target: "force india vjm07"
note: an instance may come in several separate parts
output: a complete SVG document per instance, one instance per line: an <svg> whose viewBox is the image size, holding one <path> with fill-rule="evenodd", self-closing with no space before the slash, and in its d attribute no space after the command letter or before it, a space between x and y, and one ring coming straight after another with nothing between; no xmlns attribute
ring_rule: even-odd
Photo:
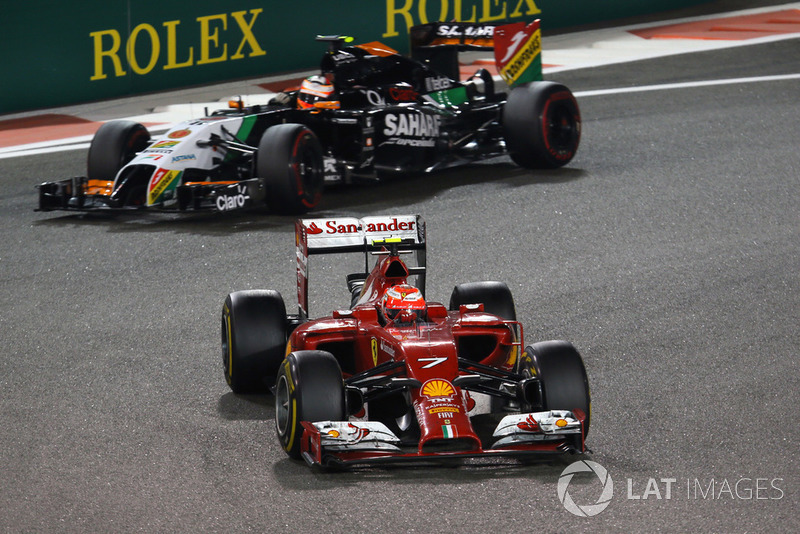
<svg viewBox="0 0 800 534"><path fill-rule="evenodd" d="M342 36L318 37L330 45L321 62L322 75L310 78L297 90L282 93L268 105L245 106L241 101L207 116L177 124L163 136L154 140L144 125L126 120L104 123L92 140L88 155L87 176L39 184L39 210L71 210L126 209L226 211L243 208L266 207L282 213L304 213L317 206L324 184L377 179L382 176L427 172L506 154L526 168L556 168L569 162L578 148L581 122L577 102L565 85L541 81L540 30L537 21L499 26L465 23L423 25L411 29L411 57L406 57L377 42L353 46ZM460 81L458 52L494 48L496 66L511 92L495 90L493 77L483 68L467 81Z"/></svg>
<svg viewBox="0 0 800 534"><path fill-rule="evenodd" d="M534 455L586 451L585 440L590 426L590 391L582 357L571 344L559 340L525 345L510 289L501 282L464 283L454 287L448 305L425 300L426 228L421 217L411 215L297 220L296 234L298 314L287 314L283 297L273 290L247 290L228 294L222 310L221 333L225 379L235 393L267 392L268 384L274 384L277 436L288 455L314 466L331 467L385 462L426 461L473 457ZM311 255L360 251L365 257L365 271L346 276L352 297L349 306L326 317L308 319L309 259Z"/></svg>

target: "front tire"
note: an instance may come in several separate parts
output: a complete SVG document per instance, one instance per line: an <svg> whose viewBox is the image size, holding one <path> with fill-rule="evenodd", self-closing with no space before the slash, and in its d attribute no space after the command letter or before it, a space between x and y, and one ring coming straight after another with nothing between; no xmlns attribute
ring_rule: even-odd
<svg viewBox="0 0 800 534"><path fill-rule="evenodd" d="M305 126L300 124L279 124L266 129L260 141L256 161L256 172L265 182L267 190L267 206L274 212L284 214L303 214L316 207L321 198L324 181L323 155L321 146L315 134Z"/></svg>
<svg viewBox="0 0 800 534"><path fill-rule="evenodd" d="M297 351L289 354L281 364L275 387L276 429L278 437L284 449L291 458L299 459L301 455L302 421L342 421L346 419L345 390L340 367L333 354L322 351Z"/></svg>
<svg viewBox="0 0 800 534"><path fill-rule="evenodd" d="M573 159L577 151L581 133L581 120L578 104L572 93L566 86L553 82L536 82L514 88L509 95L502 113L503 127L507 149L513 161L524 168L555 168L563 166Z"/></svg>
<svg viewBox="0 0 800 534"><path fill-rule="evenodd" d="M530 359L533 370L542 382L544 410L570 410L579 409L583 411L586 416L584 437L588 436L591 414L591 400L588 379L581 355L573 345L565 341L545 341L527 347L525 352Z"/></svg>
<svg viewBox="0 0 800 534"><path fill-rule="evenodd" d="M137 153L142 151L150 144L150 135L147 129L139 123L125 120L119 120L104 123L96 132L91 142L87 160L87 176L89 180L96 180L109 181L114 180L119 170L134 158Z"/></svg>
<svg viewBox="0 0 800 534"><path fill-rule="evenodd" d="M268 392L269 379L276 376L286 350L287 334L287 317L283 298L277 291L265 290L250 290L231 293L226 299L222 310L221 325L221 332L223 367L226 380L233 392L239 394Z"/></svg>

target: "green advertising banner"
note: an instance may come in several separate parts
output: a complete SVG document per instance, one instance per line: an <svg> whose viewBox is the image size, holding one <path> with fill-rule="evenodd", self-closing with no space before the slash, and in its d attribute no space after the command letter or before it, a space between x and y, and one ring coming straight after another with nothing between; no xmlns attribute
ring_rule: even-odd
<svg viewBox="0 0 800 534"><path fill-rule="evenodd" d="M311 0L301 3L251 0L174 2L146 0L109 0L72 3L56 0L30 0L26 2L3 2L3 13L0 19L0 114L112 98L155 91L259 76L316 67L325 47L313 39L317 34L341 34L354 36L358 42L381 41L403 53L408 51L408 27L433 21L512 22L542 19L542 29L554 29L698 4L700 0L472 0L342 0L338 2Z"/></svg>

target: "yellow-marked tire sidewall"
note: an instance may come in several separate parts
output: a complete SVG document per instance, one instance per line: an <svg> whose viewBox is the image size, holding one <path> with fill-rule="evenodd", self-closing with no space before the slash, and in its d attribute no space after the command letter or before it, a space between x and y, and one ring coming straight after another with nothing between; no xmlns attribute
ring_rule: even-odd
<svg viewBox="0 0 800 534"><path fill-rule="evenodd" d="M232 376L233 374L233 351L231 331L231 322L230 313L226 305L223 309L222 318L222 336L223 340L222 347L222 355L225 380L230 387L233 380Z"/></svg>
<svg viewBox="0 0 800 534"><path fill-rule="evenodd" d="M292 369L293 358L290 356L285 359L281 366L278 378L276 382L276 429L281 445L291 458L300 458L300 440L303 430L299 428L298 413L298 402ZM282 407L277 406L281 402L287 404Z"/></svg>

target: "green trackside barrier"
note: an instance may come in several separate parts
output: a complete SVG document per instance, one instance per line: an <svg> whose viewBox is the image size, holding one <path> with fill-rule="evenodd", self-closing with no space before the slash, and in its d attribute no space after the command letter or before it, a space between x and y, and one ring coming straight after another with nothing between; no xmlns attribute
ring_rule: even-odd
<svg viewBox="0 0 800 534"><path fill-rule="evenodd" d="M413 25L439 20L485 22L519 22L541 18L543 30L553 29L700 4L702 0L349 0L331 1L307 0L303 3L275 0L233 0L226 2L203 0L166 2L151 0L88 0L79 3L60 0L30 0L26 2L4 2L0 20L0 114L86 102L183 87L269 75L288 71L314 69L325 47L313 39L318 34L343 34L355 36L359 43L378 40L404 53L408 50L408 28Z"/></svg>

